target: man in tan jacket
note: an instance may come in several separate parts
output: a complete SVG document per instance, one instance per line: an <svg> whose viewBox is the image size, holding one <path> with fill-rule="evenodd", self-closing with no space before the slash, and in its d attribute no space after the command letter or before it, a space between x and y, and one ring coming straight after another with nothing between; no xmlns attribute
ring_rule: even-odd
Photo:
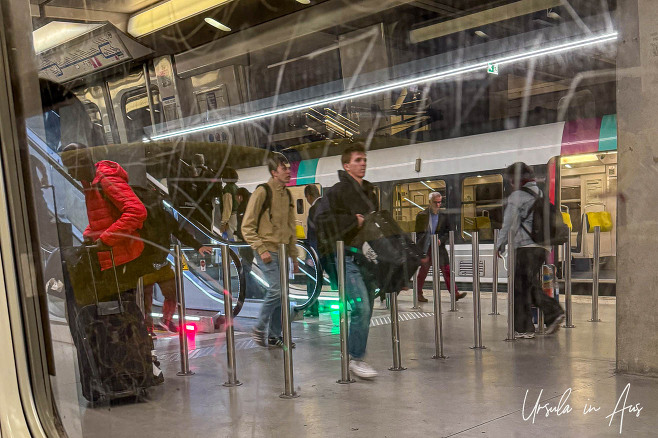
<svg viewBox="0 0 658 438"><path fill-rule="evenodd" d="M250 244L256 254L255 260L267 284L266 293L257 323L253 330L252 337L261 346L266 346L266 335L268 344L283 347L281 320L281 293L278 246L282 243L287 245L288 254L293 260L295 273L298 271L294 206L291 195L286 187L291 178L290 163L281 153L272 153L268 158L268 167L271 177L267 183L258 186L249 200L242 224L242 233L245 241ZM269 333L266 332L269 325Z"/></svg>

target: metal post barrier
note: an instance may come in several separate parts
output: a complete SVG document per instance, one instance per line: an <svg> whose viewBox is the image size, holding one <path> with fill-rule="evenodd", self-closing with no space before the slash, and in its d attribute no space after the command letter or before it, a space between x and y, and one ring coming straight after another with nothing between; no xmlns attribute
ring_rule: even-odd
<svg viewBox="0 0 658 438"><path fill-rule="evenodd" d="M136 291L136 302L142 314L146 316L145 313L145 304L144 299L145 301L144 292L144 282L143 277L140 277L137 282Z"/></svg>
<svg viewBox="0 0 658 438"><path fill-rule="evenodd" d="M298 397L294 389L293 367L291 326L290 315L288 272L288 261L287 248L285 244L279 244L279 265L280 275L281 297L282 324L284 347L283 345L284 365L284 391L279 397L288 399Z"/></svg>
<svg viewBox="0 0 658 438"><path fill-rule="evenodd" d="M543 335L545 334L545 330L544 325L545 325L543 312L541 309L537 308L538 318L537 317L538 325L538 333L539 335Z"/></svg>
<svg viewBox="0 0 658 438"><path fill-rule="evenodd" d="M473 277L473 299L474 321L474 344L473 349L482 349L486 348L482 344L481 319L480 292L479 254L479 235L478 231L472 231L472 255Z"/></svg>
<svg viewBox="0 0 658 438"><path fill-rule="evenodd" d="M451 307L450 312L457 312L456 303L456 280L455 278L457 274L455 267L455 234L454 230L449 230L449 240L450 250L449 254L450 274L450 280L449 291L451 299Z"/></svg>
<svg viewBox="0 0 658 438"><path fill-rule="evenodd" d="M593 264L593 276L592 299L592 314L590 322L597 322L601 321L599 318L598 306L599 288L600 266L600 227L595 225L594 230Z"/></svg>
<svg viewBox="0 0 658 438"><path fill-rule="evenodd" d="M176 374L179 376L189 376L194 374L189 367L188 345L186 323L186 317L185 300L183 276L183 257L180 245L176 243L175 248L175 270L179 324L179 341L181 361L181 371Z"/></svg>
<svg viewBox="0 0 658 438"><path fill-rule="evenodd" d="M390 296L391 324L392 347L393 353L393 366L388 369L392 371L401 371L407 369L401 365L400 333L399 332L398 306L397 293L386 294Z"/></svg>
<svg viewBox="0 0 658 438"><path fill-rule="evenodd" d="M238 386L243 384L237 378L235 350L235 345L233 321L233 316L232 312L233 308L232 301L231 284L229 246L227 245L221 247L221 258L223 278L224 288L225 333L226 337L228 380L222 385L229 387Z"/></svg>
<svg viewBox="0 0 658 438"><path fill-rule="evenodd" d="M572 301L572 282L571 274L572 276L571 267L571 232L569 232L567 241L564 245L563 270L563 274L565 282L565 306L566 320L563 327L568 328L574 328L573 322Z"/></svg>
<svg viewBox="0 0 658 438"><path fill-rule="evenodd" d="M418 292L419 294L418 285L418 274L420 267L414 273L412 279L412 310L420 310L418 302ZM411 238L414 243L417 243L417 235L416 231L411 233Z"/></svg>
<svg viewBox="0 0 658 438"><path fill-rule="evenodd" d="M510 230L508 236L508 256L507 265L508 281L507 285L508 291L508 325L507 338L504 340L510 342L515 341L514 324L514 291L515 269L515 249L513 245L514 237L512 230Z"/></svg>
<svg viewBox="0 0 658 438"><path fill-rule="evenodd" d="M436 359L439 358L446 359L443 350L442 310L440 291L440 282L436 274L434 274L433 280L432 284L433 284L434 328L435 340L435 353L432 357ZM439 249L438 236L434 233L431 237L432 268L435 273L439 272Z"/></svg>
<svg viewBox="0 0 658 438"><path fill-rule="evenodd" d="M343 241L336 241L337 255L337 270L338 284L339 306L340 349L341 355L341 378L336 382L342 384L353 383L355 380L351 378L349 368L348 337L347 304L345 286L345 250Z"/></svg>
<svg viewBox="0 0 658 438"><path fill-rule="evenodd" d="M493 229L494 244L494 248L492 269L492 309L490 315L499 315L497 308L498 282L498 276L499 272L498 259L495 249L496 242L498 241L499 233L500 229Z"/></svg>

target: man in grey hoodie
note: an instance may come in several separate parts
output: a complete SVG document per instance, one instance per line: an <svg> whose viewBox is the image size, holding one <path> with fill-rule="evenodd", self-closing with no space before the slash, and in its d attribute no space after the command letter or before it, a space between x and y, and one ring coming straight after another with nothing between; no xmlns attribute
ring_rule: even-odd
<svg viewBox="0 0 658 438"><path fill-rule="evenodd" d="M532 239L529 232L532 228L533 218L532 209L536 198L528 190L542 197L542 193L536 183L534 173L530 167L524 163L518 162L509 166L505 171L505 176L512 188L512 192L508 198L504 214L503 225L496 243L496 253L498 258L508 242L508 233L512 229L514 238L511 243L516 250L514 292L514 328L516 337L530 339L535 337L535 330L531 314L531 304L543 311L547 327L547 334L556 332L564 318L564 311L555 299L549 297L542 291L542 266L545 262L548 252L547 248L536 243Z"/></svg>

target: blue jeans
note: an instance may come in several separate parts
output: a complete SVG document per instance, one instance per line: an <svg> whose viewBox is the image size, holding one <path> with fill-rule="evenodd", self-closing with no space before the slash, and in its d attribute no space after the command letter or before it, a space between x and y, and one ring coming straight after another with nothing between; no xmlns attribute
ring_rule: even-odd
<svg viewBox="0 0 658 438"><path fill-rule="evenodd" d="M365 354L367 343L374 299L374 293L369 293L359 267L355 264L353 256L346 255L345 260L345 276L346 296L352 309L350 320L348 338L348 348L350 356L354 359L361 360Z"/></svg>
<svg viewBox="0 0 658 438"><path fill-rule="evenodd" d="M281 308L281 292L279 266L279 258L277 252L270 252L272 260L268 265L263 262L259 255L255 255L257 265L263 274L265 282L270 286L266 288L266 292L255 329L264 332L269 322L269 337L278 337L282 335Z"/></svg>

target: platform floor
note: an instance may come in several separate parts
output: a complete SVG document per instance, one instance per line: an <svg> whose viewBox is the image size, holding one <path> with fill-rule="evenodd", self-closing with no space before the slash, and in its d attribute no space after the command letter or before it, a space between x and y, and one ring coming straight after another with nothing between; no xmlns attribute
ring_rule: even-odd
<svg viewBox="0 0 658 438"><path fill-rule="evenodd" d="M626 386L630 384L625 406L642 407L640 413L624 410L622 436L654 436L658 427L658 379L615 374L615 298L600 297L600 323L587 322L591 307L589 297L574 297L574 329L562 329L555 335L506 343L506 295L499 296L499 316L489 316L491 294L482 293L482 331L485 350L473 350L473 304L470 295L458 303L458 312L451 312L447 292L442 297L446 360L435 360L432 303L425 304L420 312L412 312L410 293L400 297L402 362L406 371L388 371L392 364L390 318L386 310L376 310L371 327L367 359L381 374L374 380L342 385L335 383L340 376L338 318L336 313L294 323L294 380L300 398L285 400L278 397L283 389L282 350L256 347L247 334L254 320L239 317L236 321L238 378L244 385L228 389L221 384L226 380L224 335L198 335L189 357L194 376L176 377L179 368L177 338L158 338L157 347L166 378L165 384L149 391L148 400L139 404L123 402L91 409L76 391L72 349L63 326L55 333L58 374L54 382L59 406L69 435L99 438L136 437L287 437L291 436L348 437L516 437L535 436L596 437L620 435L621 411L609 420ZM557 409L561 396L565 399L558 414L540 407L533 421L532 412L541 393L539 405ZM586 405L601 409L583 414ZM622 410L624 397L616 408Z"/></svg>

